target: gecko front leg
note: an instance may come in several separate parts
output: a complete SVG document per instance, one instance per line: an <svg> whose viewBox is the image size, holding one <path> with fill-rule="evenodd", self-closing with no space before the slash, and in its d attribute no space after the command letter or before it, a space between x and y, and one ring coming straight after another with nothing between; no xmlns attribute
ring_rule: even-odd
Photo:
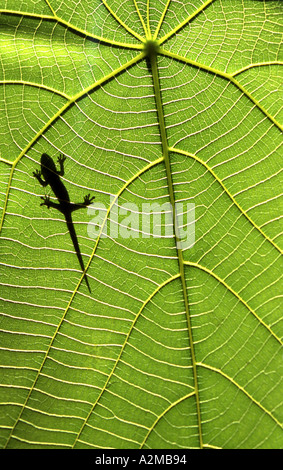
<svg viewBox="0 0 283 470"><path fill-rule="evenodd" d="M84 201L83 205L86 206L90 205L95 198L95 196L91 197L90 198L90 194L89 194L84 197Z"/></svg>
<svg viewBox="0 0 283 470"><path fill-rule="evenodd" d="M82 203L77 203L71 204L71 210L72 212L79 209L86 207L92 203L95 198L95 196L91 197L90 198L90 194L89 194L84 197L84 202Z"/></svg>
<svg viewBox="0 0 283 470"><path fill-rule="evenodd" d="M57 171L57 174L60 176L64 176L64 163L66 159L66 156L62 154L60 154L60 155L57 159L58 162L60 167L60 171Z"/></svg>
<svg viewBox="0 0 283 470"><path fill-rule="evenodd" d="M45 187L48 185L48 181L47 183L46 181L42 179L42 175L41 171L37 169L33 172L33 176L38 180L41 185L41 186Z"/></svg>

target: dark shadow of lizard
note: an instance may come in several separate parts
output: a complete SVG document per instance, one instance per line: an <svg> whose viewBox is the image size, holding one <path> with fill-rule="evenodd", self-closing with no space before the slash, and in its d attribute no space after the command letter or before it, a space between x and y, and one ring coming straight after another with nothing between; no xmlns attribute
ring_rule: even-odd
<svg viewBox="0 0 283 470"><path fill-rule="evenodd" d="M84 208L91 204L95 197L90 197L90 194L86 195L83 203L71 203L69 195L67 190L60 178L60 176L64 176L64 162L67 158L61 154L58 158L58 162L60 166L60 171L57 171L53 159L45 153L41 155L41 170L37 170L33 172L33 175L43 187L49 185L60 203L51 202L49 196L40 197L44 201L41 205L45 205L49 208L51 207L60 211L64 216L76 253L78 259L83 272L85 281L90 293L91 291L88 280L86 276L85 269L72 218L72 212L79 209Z"/></svg>

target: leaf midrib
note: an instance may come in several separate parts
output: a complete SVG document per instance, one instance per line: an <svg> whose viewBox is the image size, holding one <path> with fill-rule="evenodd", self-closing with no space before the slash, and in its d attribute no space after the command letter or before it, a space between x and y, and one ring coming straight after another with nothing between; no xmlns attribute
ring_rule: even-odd
<svg viewBox="0 0 283 470"><path fill-rule="evenodd" d="M186 318L187 322L189 341L189 345L191 353L191 358L193 369L193 379L195 391L198 427L199 435L199 442L200 448L203 448L203 443L201 421L200 400L199 395L197 369L196 362L192 329L186 283L185 274L185 267L182 249L178 245L181 239L177 222L175 206L175 197L172 176L171 165L169 157L169 148L166 130L159 80L157 58L157 54L151 54L150 58L153 82L154 92L156 102L158 119L160 130L162 145L162 149L165 165L169 195L173 219L173 228L175 239L181 282L184 301Z"/></svg>

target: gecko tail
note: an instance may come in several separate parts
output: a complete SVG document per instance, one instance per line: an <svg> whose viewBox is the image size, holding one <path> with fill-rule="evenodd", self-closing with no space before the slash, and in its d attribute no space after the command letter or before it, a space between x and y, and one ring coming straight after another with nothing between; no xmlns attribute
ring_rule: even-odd
<svg viewBox="0 0 283 470"><path fill-rule="evenodd" d="M88 280L86 273L85 272L84 279L87 285L89 291L91 294L91 291Z"/></svg>
<svg viewBox="0 0 283 470"><path fill-rule="evenodd" d="M81 270L83 271L84 275L84 279L88 288L88 289L91 294L91 291L86 272L85 273L85 268L81 254L76 234L71 216L71 214L67 214L69 215L65 217L67 225L77 256L78 259L80 264Z"/></svg>

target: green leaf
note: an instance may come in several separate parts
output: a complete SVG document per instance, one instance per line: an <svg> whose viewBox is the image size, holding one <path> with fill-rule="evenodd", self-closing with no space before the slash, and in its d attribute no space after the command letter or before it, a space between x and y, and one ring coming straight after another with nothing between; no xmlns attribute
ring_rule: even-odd
<svg viewBox="0 0 283 470"><path fill-rule="evenodd" d="M282 2L269 0L196 0L180 2L173 0L99 0L93 1L1 0L0 23L1 140L0 144L1 262L1 446L11 448L282 448L282 306L280 294L282 270L282 244L280 218L282 119ZM64 182L72 202L82 201L86 193L95 196L96 210L74 212L74 222L92 293L88 291L62 214L41 204L40 196L54 196L49 186L44 190L32 176L45 152L56 160L60 153L66 155ZM154 219L149 210L163 213Z"/></svg>

